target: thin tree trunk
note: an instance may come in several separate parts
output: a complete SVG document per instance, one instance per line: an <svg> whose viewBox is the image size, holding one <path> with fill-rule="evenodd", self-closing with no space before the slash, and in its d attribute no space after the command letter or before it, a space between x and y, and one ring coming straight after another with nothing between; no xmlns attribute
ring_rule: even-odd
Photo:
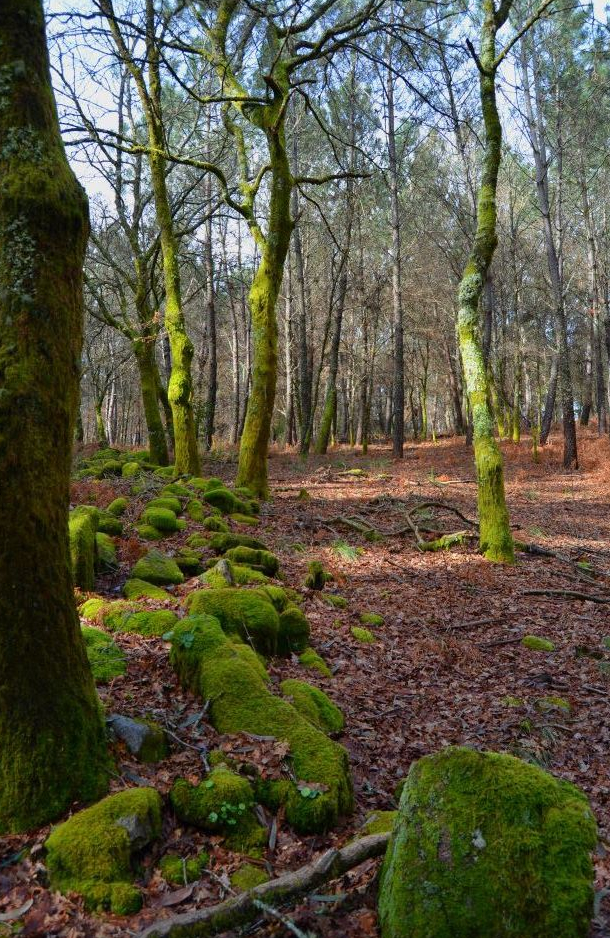
<svg viewBox="0 0 610 938"><path fill-rule="evenodd" d="M393 346L393 457L403 458L404 436L404 345L402 299L400 214L399 199L399 186L396 144L394 94L394 75L391 67L387 68L386 79L388 161L390 189L392 246L392 294Z"/></svg>

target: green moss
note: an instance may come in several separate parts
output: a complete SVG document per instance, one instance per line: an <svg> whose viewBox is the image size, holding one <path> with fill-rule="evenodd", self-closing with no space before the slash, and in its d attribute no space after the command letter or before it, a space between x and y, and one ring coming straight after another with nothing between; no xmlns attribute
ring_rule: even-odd
<svg viewBox="0 0 610 938"><path fill-rule="evenodd" d="M95 537L99 515L98 510L88 506L84 506L71 512L69 518L69 539L73 581L75 586L87 591L93 590L95 581L96 544Z"/></svg>
<svg viewBox="0 0 610 938"><path fill-rule="evenodd" d="M398 816L398 811L394 810L388 810L384 811L374 811L369 814L361 828L359 829L358 836L365 836L390 832L392 831Z"/></svg>
<svg viewBox="0 0 610 938"><path fill-rule="evenodd" d="M522 938L587 938L593 906L593 868L590 855L596 844L596 825L585 796L573 786L511 756L452 747L419 760L411 768L401 798L398 817L381 872L379 896L379 914L382 938L470 938L475 935Z"/></svg>
<svg viewBox="0 0 610 938"><path fill-rule="evenodd" d="M373 644L375 641L375 637L373 633L368 629L355 626L351 627L351 633L354 638L358 641L365 644Z"/></svg>
<svg viewBox="0 0 610 938"><path fill-rule="evenodd" d="M151 526L160 531L165 532L172 533L178 530L178 525L176 516L174 512L168 509L163 508L149 507L142 514L141 519L143 523Z"/></svg>
<svg viewBox="0 0 610 938"><path fill-rule="evenodd" d="M100 597L92 597L80 605L79 612L81 616L92 621L97 620L101 612L106 605L108 605L107 601Z"/></svg>
<svg viewBox="0 0 610 938"><path fill-rule="evenodd" d="M229 515L234 513L241 512L248 515L247 505L243 502L227 489L218 487L204 493L204 498L207 503L221 511L222 515Z"/></svg>
<svg viewBox="0 0 610 938"><path fill-rule="evenodd" d="M224 554L229 550L240 547L244 547L251 548L255 550L266 550L266 546L260 541L248 535L229 533L217 533L212 536L209 541L209 546L218 554Z"/></svg>
<svg viewBox="0 0 610 938"><path fill-rule="evenodd" d="M200 574L203 569L201 558L201 551L191 548L182 548L174 554L174 560L183 573L189 576L194 576Z"/></svg>
<svg viewBox="0 0 610 938"><path fill-rule="evenodd" d="M252 526L256 526L260 523L259 519L250 515L247 515L239 513L234 513L230 515L232 521L238 524L243 524Z"/></svg>
<svg viewBox="0 0 610 938"><path fill-rule="evenodd" d="M225 552L225 557L232 562L238 564L246 565L258 570L262 571L265 575L273 577L277 574L279 567L279 560L274 554L266 550L256 549L244 546L239 546L230 549Z"/></svg>
<svg viewBox="0 0 610 938"><path fill-rule="evenodd" d="M171 558L156 550L151 550L135 564L131 572L131 576L157 585L172 584L180 584L184 582L184 576L175 561Z"/></svg>
<svg viewBox="0 0 610 938"><path fill-rule="evenodd" d="M204 523L207 514L204 510L202 503L197 499L190 499L185 508L186 513L190 519L198 523Z"/></svg>
<svg viewBox="0 0 610 938"><path fill-rule="evenodd" d="M176 473L175 466L168 466L160 467L154 470L154 475L161 478L167 479L171 479L175 477Z"/></svg>
<svg viewBox="0 0 610 938"><path fill-rule="evenodd" d="M125 478L132 478L140 473L141 469L139 463L132 461L128 461L123 464L121 470L121 475Z"/></svg>
<svg viewBox="0 0 610 938"><path fill-rule="evenodd" d="M102 631L94 627L82 626L81 629L90 666L96 684L105 684L117 677L125 674L127 669L125 655L110 637Z"/></svg>
<svg viewBox="0 0 610 938"><path fill-rule="evenodd" d="M252 864L244 864L230 876L230 880L231 884L235 890L245 892L268 881L269 877L265 870Z"/></svg>
<svg viewBox="0 0 610 938"><path fill-rule="evenodd" d="M112 514L106 511L99 512L97 530L111 536L121 536L123 531L123 524L119 519Z"/></svg>
<svg viewBox="0 0 610 938"><path fill-rule="evenodd" d="M176 614L169 610L143 610L143 611L123 613L118 621L114 617L112 626L105 620L106 625L116 631L136 633L148 637L160 637L172 629L177 619Z"/></svg>
<svg viewBox="0 0 610 938"><path fill-rule="evenodd" d="M202 524L205 529L209 531L223 533L229 533L229 526L220 518L212 515L203 519Z"/></svg>
<svg viewBox="0 0 610 938"><path fill-rule="evenodd" d="M225 489L225 484L220 478L214 477L205 480L204 492L209 492L218 489Z"/></svg>
<svg viewBox="0 0 610 938"><path fill-rule="evenodd" d="M299 657L299 661L302 666L306 668L315 670L322 675L326 677L332 677L332 673L324 660L314 649L310 647L305 650Z"/></svg>
<svg viewBox="0 0 610 938"><path fill-rule="evenodd" d="M525 647L531 650L550 652L554 651L555 647L554 643L547 639L537 636L528 635L523 638L521 644Z"/></svg>
<svg viewBox="0 0 610 938"><path fill-rule="evenodd" d="M280 685L281 694L289 699L293 706L316 727L327 733L339 733L344 727L344 718L342 712L324 692L306 682L294 679L286 679Z"/></svg>
<svg viewBox="0 0 610 938"><path fill-rule="evenodd" d="M346 608L348 604L347 599L341 595L329 593L325 593L322 598L330 605L335 608Z"/></svg>
<svg viewBox="0 0 610 938"><path fill-rule="evenodd" d="M511 707L521 707L525 703L523 699L508 695L502 698L501 697L501 702L504 706Z"/></svg>
<svg viewBox="0 0 610 938"><path fill-rule="evenodd" d="M169 755L169 747L167 735L163 727L154 721L146 719L136 721L146 725L148 732L137 755L138 761L149 764L153 764L163 760Z"/></svg>
<svg viewBox="0 0 610 938"><path fill-rule="evenodd" d="M310 589L315 590L322 590L326 582L333 580L332 574L324 569L323 565L320 561L314 560L308 564L308 572L305 581L305 586Z"/></svg>
<svg viewBox="0 0 610 938"><path fill-rule="evenodd" d="M209 537L197 532L190 535L186 540L186 545L194 549L209 548Z"/></svg>
<svg viewBox="0 0 610 938"><path fill-rule="evenodd" d="M110 536L99 531L95 536L97 559L97 568L101 571L111 571L116 569L118 565L116 548L114 542Z"/></svg>
<svg viewBox="0 0 610 938"><path fill-rule="evenodd" d="M270 601L278 612L282 612L287 606L289 599L288 591L283 588L273 584L266 584L256 590L257 594Z"/></svg>
<svg viewBox="0 0 610 938"><path fill-rule="evenodd" d="M159 587L140 579L134 578L130 578L125 583L123 587L123 594L127 600L136 600L140 598L145 598L165 600L169 595L165 590Z"/></svg>
<svg viewBox="0 0 610 938"><path fill-rule="evenodd" d="M88 909L107 909L121 915L138 909L141 904L133 887L135 855L161 834L161 796L151 788L137 788L110 795L95 805L79 812L53 830L46 842L46 863L52 887L64 893L75 892L83 894Z"/></svg>
<svg viewBox="0 0 610 938"><path fill-rule="evenodd" d="M279 629L277 650L280 655L298 654L304 652L308 646L310 635L310 627L307 618L298 606L290 604L279 614Z"/></svg>
<svg viewBox="0 0 610 938"><path fill-rule="evenodd" d="M175 854L166 854L161 860L159 864L159 868L165 880L174 885L184 885L195 882L200 879L209 862L210 856L205 852L201 852L196 858L187 859Z"/></svg>
<svg viewBox="0 0 610 938"><path fill-rule="evenodd" d="M102 477L108 477L120 475L122 474L123 464L120 460L109 459L101 464L100 469Z"/></svg>
<svg viewBox="0 0 610 938"><path fill-rule="evenodd" d="M149 501L146 505L146 509L153 508L159 508L168 510L172 512L176 515L181 513L182 507L181 503L177 497L168 495L163 496L159 496Z"/></svg>
<svg viewBox="0 0 610 938"><path fill-rule="evenodd" d="M162 539L166 534L149 524L139 524L136 528L139 537L145 540L157 540Z"/></svg>
<svg viewBox="0 0 610 938"><path fill-rule="evenodd" d="M216 617L220 622L224 631L228 634L237 634L244 640L251 643L255 649L265 655L276 654L279 629L279 619L278 614L270 602L253 591L229 587L220 589L211 589L193 592L186 599L185 603L190 612L196 614L203 614Z"/></svg>
<svg viewBox="0 0 610 938"><path fill-rule="evenodd" d="M353 799L346 751L318 730L285 700L271 694L261 676L237 650L237 646L227 638L217 620L209 616L192 616L176 624L172 641L171 660L182 683L210 702L209 711L213 725L221 734L242 732L275 737L289 743L294 775L297 780L328 787L313 797L302 794L294 783L259 780L257 784L257 796L273 809L285 803L287 820L297 829L304 832L328 829L335 824L340 815L352 811Z"/></svg>
<svg viewBox="0 0 610 938"><path fill-rule="evenodd" d="M384 622L384 618L379 614L372 612L365 612L360 615L360 622L364 625L369 625L375 627L381 626Z"/></svg>
<svg viewBox="0 0 610 938"><path fill-rule="evenodd" d="M254 570L247 566L229 563L231 561L226 561L229 566L235 585L262 584L267 582L268 578L260 571ZM223 588L228 585L226 580L222 573L214 566L206 571L201 578L206 583L213 588Z"/></svg>
<svg viewBox="0 0 610 938"><path fill-rule="evenodd" d="M546 696L538 699L535 704L536 708L541 711L544 712L555 710L559 710L569 714L571 707L570 702L564 698L556 696Z"/></svg>
<svg viewBox="0 0 610 938"><path fill-rule="evenodd" d="M127 498L122 497L118 497L111 502L107 507L106 511L110 514L117 517L122 515L127 508L129 503Z"/></svg>
<svg viewBox="0 0 610 938"><path fill-rule="evenodd" d="M191 490L185 485L178 482L173 482L165 486L164 486L160 493L160 497L173 496L181 498L191 498Z"/></svg>
<svg viewBox="0 0 610 938"><path fill-rule="evenodd" d="M189 480L189 487L193 488L200 492L205 492L208 484L209 480L201 477L194 477ZM220 482L220 486L222 487L224 483Z"/></svg>
<svg viewBox="0 0 610 938"><path fill-rule="evenodd" d="M232 771L223 763L213 769L196 787L184 779L176 779L170 793L170 802L179 820L192 825L211 834L222 834L229 837L232 845L239 850L246 850L254 846L262 847L266 843L267 833L257 820L254 811L254 791L248 780Z"/></svg>

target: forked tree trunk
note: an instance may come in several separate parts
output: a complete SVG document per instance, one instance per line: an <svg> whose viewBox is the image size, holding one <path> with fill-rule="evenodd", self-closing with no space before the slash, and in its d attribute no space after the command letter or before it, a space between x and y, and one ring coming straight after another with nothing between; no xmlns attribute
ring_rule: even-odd
<svg viewBox="0 0 610 938"><path fill-rule="evenodd" d="M168 465L169 457L166 437L160 413L158 392L160 381L155 355L155 348L154 337L140 336L134 340L133 346L140 377L142 400L148 435L150 459L152 463L162 466Z"/></svg>
<svg viewBox="0 0 610 938"><path fill-rule="evenodd" d="M62 814L75 801L93 800L105 789L107 772L105 732L75 609L67 529L71 454L78 403L82 331L82 268L88 233L87 200L69 168L62 144L51 85L41 0L4 0L0 20L0 73L3 77L0 113L0 167L0 408L0 512L3 534L0 547L0 833L40 827Z"/></svg>

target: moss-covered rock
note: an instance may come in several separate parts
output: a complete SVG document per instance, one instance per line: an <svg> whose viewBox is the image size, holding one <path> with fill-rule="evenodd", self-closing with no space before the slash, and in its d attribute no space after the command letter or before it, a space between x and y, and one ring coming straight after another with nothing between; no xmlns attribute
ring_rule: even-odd
<svg viewBox="0 0 610 938"><path fill-rule="evenodd" d="M326 733L338 733L344 728L344 718L342 712L324 692L306 682L294 679L286 679L280 685L280 689L283 696L290 700L293 706L315 726Z"/></svg>
<svg viewBox="0 0 610 938"><path fill-rule="evenodd" d="M373 644L375 641L375 635L368 629L356 626L351 627L351 635L358 641L365 644Z"/></svg>
<svg viewBox="0 0 610 938"><path fill-rule="evenodd" d="M153 788L135 788L111 795L91 807L79 812L53 830L46 842L46 863L52 887L64 893L77 892L84 896L86 906L93 910L106 909L118 914L127 914L138 910L141 905L141 893L132 885L135 876L134 863L138 853L161 834L161 797Z"/></svg>
<svg viewBox="0 0 610 938"><path fill-rule="evenodd" d="M159 467L154 470L154 475L160 478L165 479L173 479L176 475L175 466L171 465L169 466L165 466Z"/></svg>
<svg viewBox="0 0 610 938"><path fill-rule="evenodd" d="M119 518L107 511L100 511L98 518L97 530L114 537L118 537L122 535L123 531L123 525Z"/></svg>
<svg viewBox="0 0 610 938"><path fill-rule="evenodd" d="M256 592L232 587L195 591L186 598L185 605L191 614L202 614L216 617L227 634L236 634L249 643L259 652L267 656L276 654L279 629L279 616L272 604Z"/></svg>
<svg viewBox="0 0 610 938"><path fill-rule="evenodd" d="M140 579L131 577L127 580L123 587L123 594L127 600L136 600L142 598L146 598L164 600L168 598L168 594L163 588L159 587Z"/></svg>
<svg viewBox="0 0 610 938"><path fill-rule="evenodd" d="M94 506L83 506L73 510L69 517L69 537L73 579L74 585L86 591L93 590L95 581L96 547L95 536L99 519L99 512Z"/></svg>
<svg viewBox="0 0 610 938"><path fill-rule="evenodd" d="M209 531L221 533L229 533L229 526L219 517L212 515L210 515L201 522L204 528Z"/></svg>
<svg viewBox="0 0 610 938"><path fill-rule="evenodd" d="M260 523L259 519L251 515L247 515L239 513L234 513L230 515L232 521L238 524L243 524L251 526L255 526Z"/></svg>
<svg viewBox="0 0 610 938"><path fill-rule="evenodd" d="M107 718L107 722L116 738L122 740L133 755L140 761L144 763L156 763L166 758L169 752L169 746L166 732L159 724L150 719L131 718L118 714L114 714Z"/></svg>
<svg viewBox="0 0 610 938"><path fill-rule="evenodd" d="M308 570L305 582L305 586L310 589L318 591L322 590L327 582L333 580L333 576L330 572L326 570L321 562L317 560L313 560L308 565Z"/></svg>
<svg viewBox="0 0 610 938"><path fill-rule="evenodd" d="M279 628L277 649L279 655L301 654L308 646L310 635L310 628L308 620L300 608L293 604L289 604L279 615Z"/></svg>
<svg viewBox="0 0 610 938"><path fill-rule="evenodd" d="M380 614L372 612L365 612L360 614L360 621L364 626L368 625L374 627L378 627L384 624L384 618Z"/></svg>
<svg viewBox="0 0 610 938"><path fill-rule="evenodd" d="M150 500L146 505L146 509L155 508L159 508L171 511L176 515L180 514L182 510L182 506L180 501L177 497L169 495L165 495L163 496L158 496Z"/></svg>
<svg viewBox="0 0 610 938"><path fill-rule="evenodd" d="M210 702L209 712L214 727L221 733L243 732L266 736L270 735L288 742L295 779L303 783L302 789L288 780L258 780L256 796L274 810L285 804L287 821L300 831L306 832L327 830L335 824L340 815L352 812L353 798L347 755L344 749L317 729L287 701L270 693L261 674L224 633L218 621L210 616L192 616L177 622L172 639L171 661L182 683Z"/></svg>
<svg viewBox="0 0 610 938"><path fill-rule="evenodd" d="M155 507L147 507L141 515L141 521L145 524L149 525L159 531L166 533L172 533L178 530L178 520L175 513L171 510L165 508Z"/></svg>
<svg viewBox="0 0 610 938"><path fill-rule="evenodd" d="M161 498L168 495L180 498L190 498L192 493L186 485L178 482L172 482L163 487L160 493Z"/></svg>
<svg viewBox="0 0 610 938"><path fill-rule="evenodd" d="M256 570L259 570L268 576L272 577L277 574L279 567L279 561L277 557L269 551L260 549L256 549L244 546L239 546L230 549L225 552L224 556L233 563L249 566Z"/></svg>
<svg viewBox="0 0 610 938"><path fill-rule="evenodd" d="M131 612L124 612L119 616L107 617L104 623L115 631L139 634L146 637L161 637L173 628L177 619L176 614L170 610L142 610Z"/></svg>
<svg viewBox="0 0 610 938"><path fill-rule="evenodd" d="M245 892L251 890L257 886L269 881L269 875L265 870L253 864L244 864L230 876L230 881L232 886L235 890Z"/></svg>
<svg viewBox="0 0 610 938"><path fill-rule="evenodd" d="M391 832L398 817L398 811L394 810L387 810L385 811L374 811L369 814L361 828L359 829L358 836L365 836Z"/></svg>
<svg viewBox="0 0 610 938"><path fill-rule="evenodd" d="M233 564L229 561L223 559L205 572L201 578L203 582L207 583L211 588L223 588L229 585L265 584L268 579L262 572L243 565ZM221 566L226 563L227 567Z"/></svg>
<svg viewBox="0 0 610 938"><path fill-rule="evenodd" d="M313 648L309 647L299 656L299 661L302 666L309 669L315 670L325 677L332 677L332 673L326 662L324 660Z"/></svg>
<svg viewBox="0 0 610 938"><path fill-rule="evenodd" d="M334 608L342 609L346 608L348 604L347 599L343 596L338 594L330 593L325 593L322 597L324 601Z"/></svg>
<svg viewBox="0 0 610 938"><path fill-rule="evenodd" d="M124 654L109 635L97 628L83 625L81 629L85 645L86 652L94 679L96 684L105 684L126 673L126 659Z"/></svg>
<svg viewBox="0 0 610 938"><path fill-rule="evenodd" d="M166 533L161 531L149 524L139 524L136 528L138 534L142 539L151 541L162 539Z"/></svg>
<svg viewBox="0 0 610 938"><path fill-rule="evenodd" d="M96 546L96 567L101 572L106 572L115 570L118 565L116 547L112 538L108 535L98 531L95 536Z"/></svg>
<svg viewBox="0 0 610 938"><path fill-rule="evenodd" d="M126 510L129 503L127 498L123 497L116 497L107 507L106 511L110 514L116 517L122 516Z"/></svg>
<svg viewBox="0 0 610 938"><path fill-rule="evenodd" d="M267 550L266 546L260 541L255 538L248 535L240 534L220 532L215 534L210 538L209 543L210 548L218 554L224 554L228 551L235 548L242 547L251 548L255 550Z"/></svg>
<svg viewBox="0 0 610 938"><path fill-rule="evenodd" d="M184 582L184 575L174 560L157 550L151 550L143 557L138 560L131 572L131 576L157 585L172 584L180 584Z"/></svg>
<svg viewBox="0 0 610 938"><path fill-rule="evenodd" d="M554 651L555 647L554 643L545 638L537 636L528 635L523 638L521 644L528 649L537 651L550 652Z"/></svg>
<svg viewBox="0 0 610 938"><path fill-rule="evenodd" d="M288 605L289 599L293 599L292 590L290 598L288 590L273 584L268 583L256 589L256 593L272 603L278 612L282 612Z"/></svg>
<svg viewBox="0 0 610 938"><path fill-rule="evenodd" d="M195 576L201 573L203 569L201 558L201 551L193 548L186 547L178 550L174 555L174 559L179 568L186 576Z"/></svg>
<svg viewBox="0 0 610 938"><path fill-rule="evenodd" d="M187 537L186 541L186 545L194 549L205 549L209 547L209 539L206 535L196 532Z"/></svg>
<svg viewBox="0 0 610 938"><path fill-rule="evenodd" d="M122 474L123 464L121 460L117 459L110 459L101 463L99 470L100 477L105 478L109 478L113 476L117 476Z"/></svg>
<svg viewBox="0 0 610 938"><path fill-rule="evenodd" d="M207 517L207 513L204 509L202 502L197 499L190 499L186 506L186 513L190 519L198 523L203 523Z"/></svg>
<svg viewBox="0 0 610 938"><path fill-rule="evenodd" d="M254 791L248 779L233 772L225 765L219 764L197 785L193 785L185 779L176 779L170 793L170 800L172 807L180 821L194 826L209 833L234 833L240 825L250 826L253 820Z"/></svg>
<svg viewBox="0 0 610 938"><path fill-rule="evenodd" d="M136 476L141 472L141 468L139 463L134 461L129 461L122 464L121 475L125 478L132 478Z"/></svg>
<svg viewBox="0 0 610 938"><path fill-rule="evenodd" d="M230 515L236 513L250 514L248 505L237 497L231 492L223 487L219 487L205 492L203 496L206 502L213 507L218 509L224 515Z"/></svg>
<svg viewBox="0 0 610 938"><path fill-rule="evenodd" d="M169 883L175 885L185 885L195 882L200 879L210 860L209 853L202 852L193 858L184 858L176 854L166 854L161 860L159 864L159 868L164 879Z"/></svg>
<svg viewBox="0 0 610 938"><path fill-rule="evenodd" d="M453 747L419 760L411 768L400 801L399 814L381 872L379 899L379 914L382 938L470 938L475 935L514 938L580 938L588 935L593 903L593 868L590 855L596 843L596 825L585 796L573 786L511 756Z"/></svg>

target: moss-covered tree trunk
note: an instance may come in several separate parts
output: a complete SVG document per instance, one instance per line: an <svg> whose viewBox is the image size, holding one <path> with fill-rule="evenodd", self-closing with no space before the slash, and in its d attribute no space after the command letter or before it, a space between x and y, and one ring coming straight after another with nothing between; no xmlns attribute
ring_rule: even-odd
<svg viewBox="0 0 610 938"><path fill-rule="evenodd" d="M477 475L481 551L490 559L502 562L513 562L513 544L505 499L502 456L494 435L493 419L489 406L489 386L480 337L479 309L481 296L497 242L496 225L496 198L497 180L501 157L501 125L497 108L495 88L496 62L496 33L507 18L511 3L502 3L502 15L496 12L493 0L482 0L484 20L482 25L480 59L480 94L485 130L485 150L477 206L477 228L473 245L459 288L458 334L464 369L465 382L472 414L474 451Z"/></svg>
<svg viewBox="0 0 610 938"><path fill-rule="evenodd" d="M0 20L0 453L0 516L3 534L0 547L0 833L39 826L59 816L73 801L94 799L105 786L105 735L74 604L67 530L71 452L77 409L82 330L82 267L88 232L88 214L85 196L69 168L62 145L51 87L41 0L4 0Z"/></svg>
<svg viewBox="0 0 610 938"><path fill-rule="evenodd" d="M140 335L133 342L133 346L140 377L142 400L148 435L150 459L152 463L162 466L168 465L169 461L168 447L160 411L158 393L160 382L160 378L155 357L155 347L154 336Z"/></svg>
<svg viewBox="0 0 610 938"><path fill-rule="evenodd" d="M276 305L280 290L293 225L290 210L290 201L293 182L287 156L283 121L277 123L270 118L266 133L272 174L268 229L266 238L257 240L262 249L262 256L249 293L249 302L252 320L253 361L251 390L247 407L245 423L240 443L237 485L246 485L257 495L263 498L268 497L267 464L268 445L274 405L277 374L277 326Z"/></svg>

